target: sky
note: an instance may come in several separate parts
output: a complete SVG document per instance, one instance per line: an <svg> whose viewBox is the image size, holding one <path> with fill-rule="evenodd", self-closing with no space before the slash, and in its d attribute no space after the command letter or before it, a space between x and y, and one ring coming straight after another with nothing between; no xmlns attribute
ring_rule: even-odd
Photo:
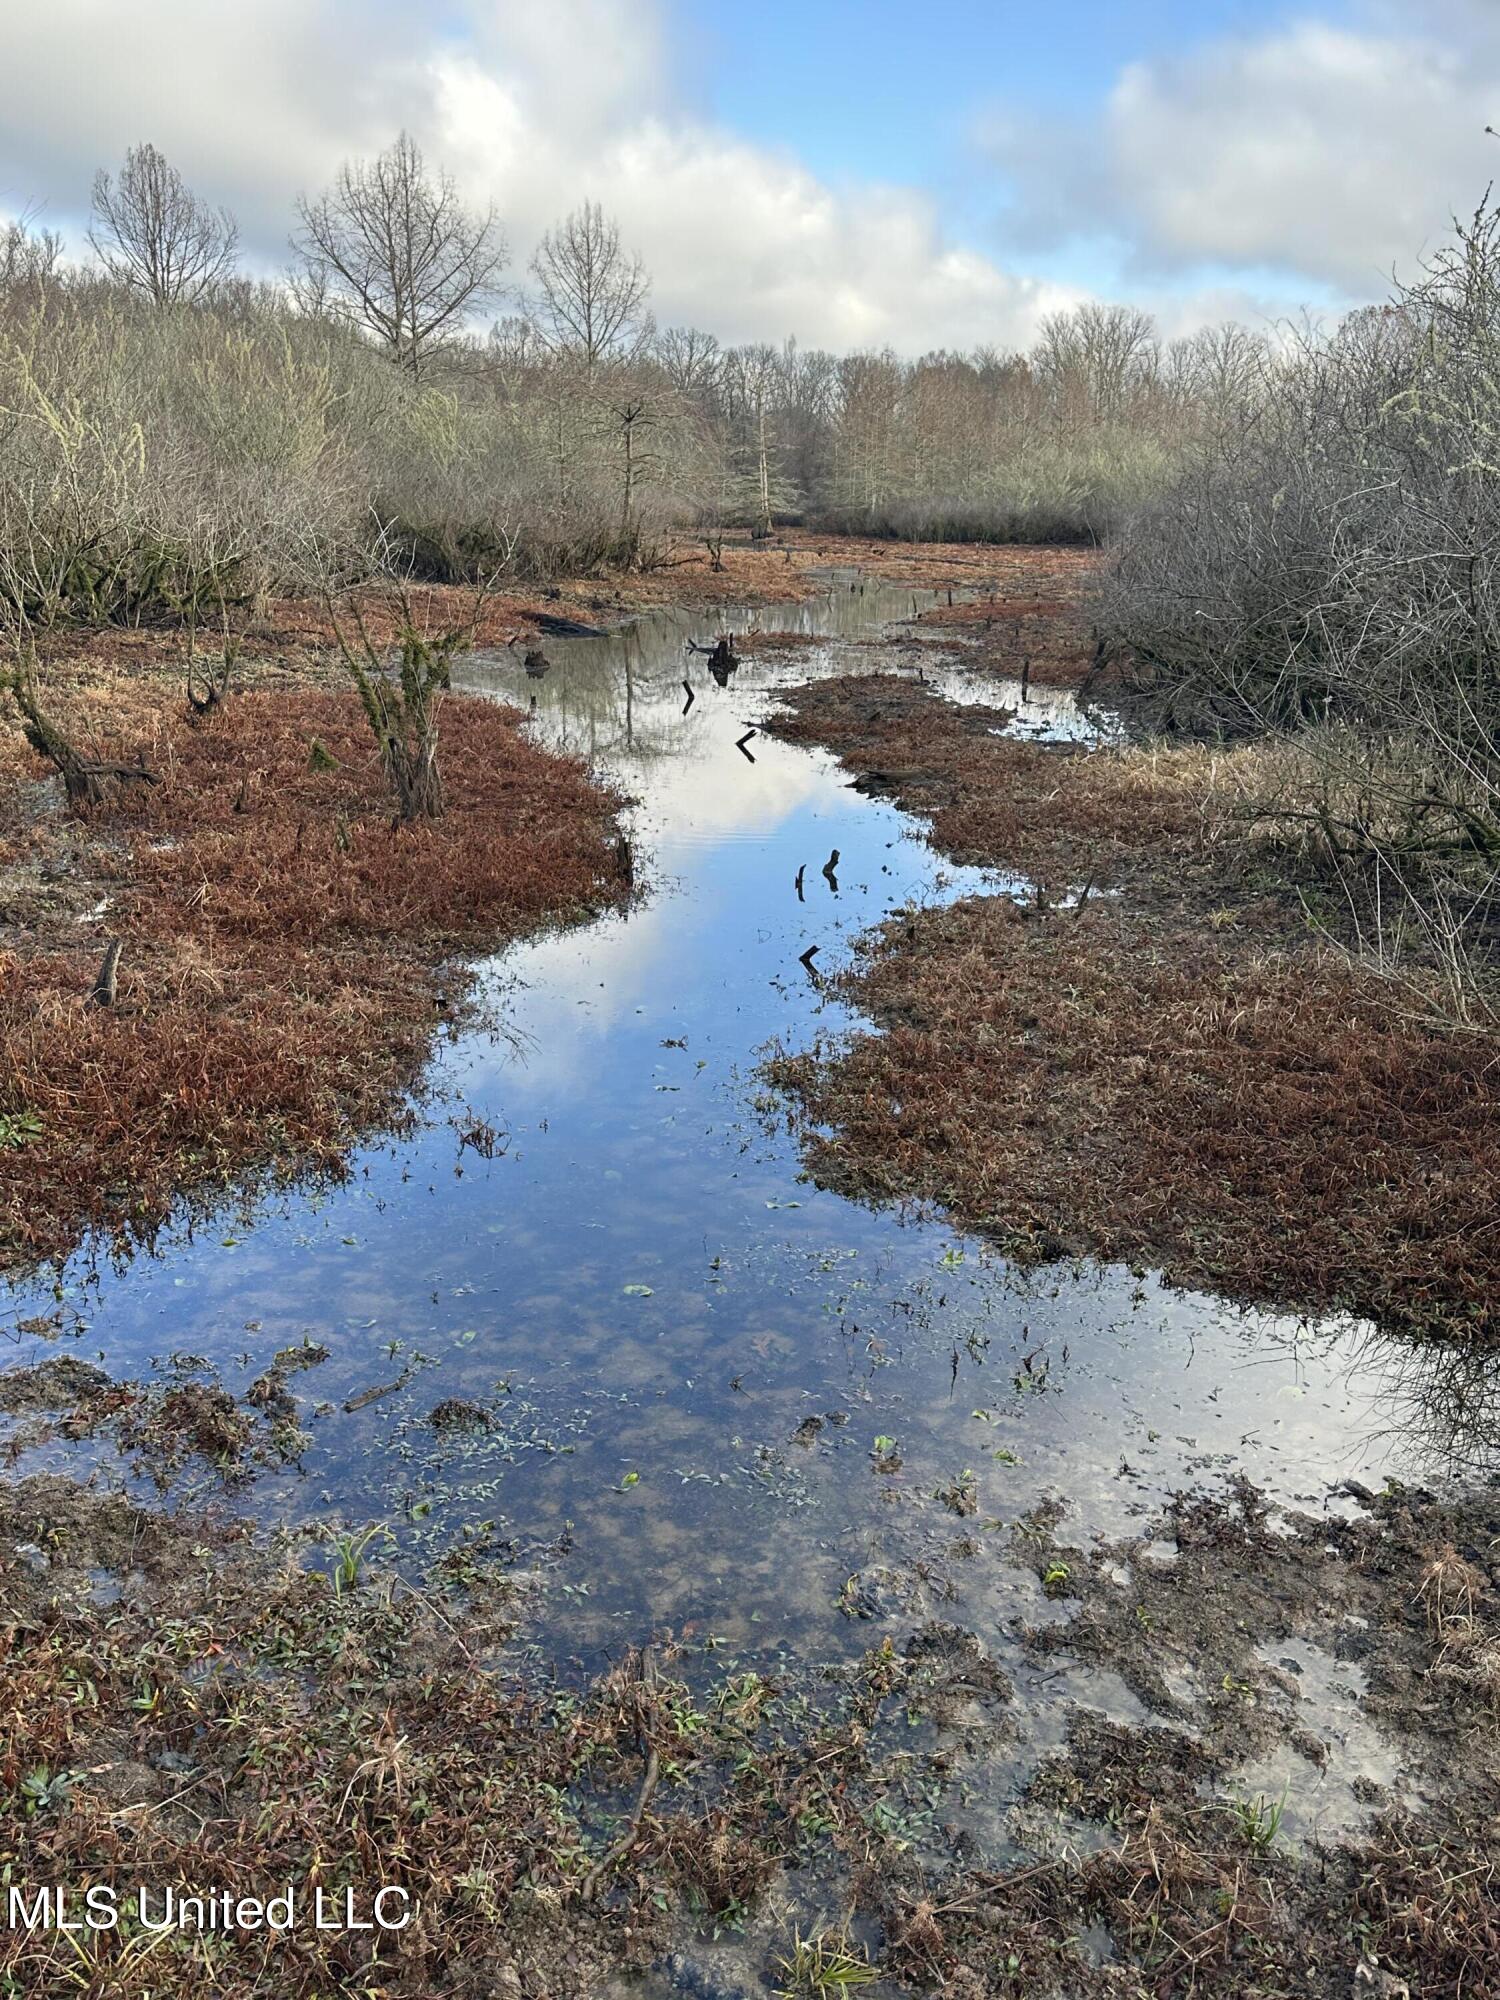
<svg viewBox="0 0 1500 2000"><path fill-rule="evenodd" d="M1066 8L988 0L552 0L122 0L3 0L0 35L7 112L0 126L0 214L34 210L82 251L91 176L143 139L158 145L199 194L237 214L249 268L271 275L284 266L297 195L321 190L345 159L379 151L404 127L477 205L493 201L510 243L509 279L520 293L539 234L579 201L601 200L651 271L656 318L745 339L918 353L937 347L1025 347L1043 315L1085 298L1123 299L1150 309L1168 336L1226 317L1260 325L1376 300L1481 199L1500 154L1484 125L1500 122L1500 0L1112 0L1071 0Z"/></svg>

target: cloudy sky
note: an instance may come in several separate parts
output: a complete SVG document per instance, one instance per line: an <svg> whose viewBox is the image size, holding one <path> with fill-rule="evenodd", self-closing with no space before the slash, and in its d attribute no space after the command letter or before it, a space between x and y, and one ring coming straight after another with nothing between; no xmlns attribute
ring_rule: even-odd
<svg viewBox="0 0 1500 2000"><path fill-rule="evenodd" d="M786 337L835 347L1024 344L1042 312L1086 294L1149 304L1169 332L1231 314L1253 321L1373 299L1480 196L1500 157L1484 125L1500 122L1500 0L1315 0L1298 8L1236 0L1072 0L1066 9L988 0L451 0L5 0L0 10L0 214L32 207L79 242L92 172L144 138L160 146L200 193L235 210L252 265L279 269L296 194L321 188L343 158L380 149L404 125L477 201L493 200L505 219L516 280L542 228L582 198L602 199L653 272L659 320L706 325L729 339Z"/></svg>

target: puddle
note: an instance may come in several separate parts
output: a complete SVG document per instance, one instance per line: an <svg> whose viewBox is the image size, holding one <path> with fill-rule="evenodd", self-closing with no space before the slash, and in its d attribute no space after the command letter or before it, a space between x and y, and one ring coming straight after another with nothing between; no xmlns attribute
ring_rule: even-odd
<svg viewBox="0 0 1500 2000"><path fill-rule="evenodd" d="M528 680L517 654L466 662L464 684L529 705L544 739L592 758L633 797L632 834L648 894L636 909L507 953L485 973L504 1003L505 1033L463 1035L437 1056L438 1113L412 1138L362 1149L346 1186L268 1203L251 1223L180 1230L118 1272L70 1264L60 1284L15 1291L5 1318L22 1364L55 1351L17 1325L64 1305L70 1351L119 1375L211 1369L238 1398L285 1347L323 1342L331 1357L290 1382L309 1441L300 1461L225 1500L281 1520L384 1521L412 1554L465 1545L550 1571L532 1638L544 1657L593 1663L653 1628L722 1641L721 1658L844 1659L918 1616L958 1619L991 1643L1037 1608L995 1533L1049 1495L1066 1499L1069 1537L1134 1534L1172 1491L1240 1469L1279 1498L1319 1509L1340 1478L1421 1477L1478 1448L1456 1419L1442 1355L1390 1354L1362 1327L1321 1327L1231 1308L1116 1267L1019 1272L939 1219L864 1210L802 1181L796 1145L755 1071L769 1037L799 1045L850 1020L822 980L890 909L1017 883L944 864L891 804L855 793L829 757L753 733L779 687L821 672L918 669L919 649L854 646L932 596L838 577L820 601L729 618L656 614L604 639L547 640L548 675ZM751 653L724 688L685 646L728 625L816 635L793 654ZM1090 728L1066 696L1047 694L1016 725L1076 739ZM78 1464L82 1445L26 1453L18 1469ZM976 1506L962 1521L936 1495L968 1475ZM478 1422L430 1422L434 1406L457 1399L481 1406ZM176 1489L186 1504L212 1490L202 1468ZM461 1137L464 1124L496 1134L490 1155Z"/></svg>
<svg viewBox="0 0 1500 2000"><path fill-rule="evenodd" d="M1273 1808L1279 1814L1278 1831L1299 1844L1364 1831L1393 1794L1407 1795L1404 1763L1390 1739L1369 1720L1362 1707L1368 1679L1356 1663L1339 1659L1307 1640L1289 1638L1257 1649L1269 1668L1274 1669L1287 1711L1298 1722L1305 1712L1307 1725L1267 1755L1239 1768L1228 1787L1233 1798Z"/></svg>

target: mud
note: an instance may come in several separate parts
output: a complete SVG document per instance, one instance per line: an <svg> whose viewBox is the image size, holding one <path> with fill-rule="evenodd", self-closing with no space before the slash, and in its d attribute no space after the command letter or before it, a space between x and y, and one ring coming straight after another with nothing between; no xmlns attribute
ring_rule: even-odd
<svg viewBox="0 0 1500 2000"><path fill-rule="evenodd" d="M617 2000L816 1991L814 1973L855 1967L865 1991L997 2000L1496 1994L1496 1486L1449 1490L1428 1465L1495 1464L1484 1355L1228 1309L1131 1265L1010 1263L951 1217L854 1206L811 1185L753 1066L768 1033L876 1037L842 1000L843 941L875 923L953 945L939 985L871 1003L915 1037L905 1103L930 1079L947 1127L903 1131L879 1194L928 1192L911 1163L944 1161L967 1099L932 1062L931 1025L989 1031L994 970L985 907L1011 940L1087 940L1115 902L1149 894L1161 824L1183 829L1172 863L1199 922L1218 858L1194 846L1181 787L1119 783L1081 711L955 665L956 629L863 629L825 601L793 649L749 645L732 689L698 682L683 713L684 640L757 623L729 609L556 643L531 727L643 801L628 830L649 888L640 906L507 961L514 1038L455 1041L441 1119L354 1159L349 1186L235 1223L163 1237L155 1257L16 1297L6 1436L20 1464L68 1467L0 1487L0 1866L33 1883L93 1876L404 1883L422 1899L421 1924L378 1960L365 1939L187 1941L138 1964L111 1938L85 1974L111 1994L217 1992ZM870 641L905 678L858 697L886 784L863 795L820 753L755 734L784 678L833 670ZM894 801L927 813L1022 829L1034 868L955 876ZM1055 564L1004 551L990 633L1062 623ZM79 1960L63 1940L4 1934L0 1966L19 1992L77 1991ZM996 1077L1030 1050L1059 1095L1057 1023L1041 1006L996 1055ZM1107 847L1113 873L1082 901L1069 842ZM529 699L519 658L479 662L485 687ZM1098 987L1173 945L1161 921ZM1125 1129L1117 1097L1095 1107L1091 1145ZM974 1126L997 1136L988 1074ZM1057 772L1089 774L1084 800L1059 792Z"/></svg>

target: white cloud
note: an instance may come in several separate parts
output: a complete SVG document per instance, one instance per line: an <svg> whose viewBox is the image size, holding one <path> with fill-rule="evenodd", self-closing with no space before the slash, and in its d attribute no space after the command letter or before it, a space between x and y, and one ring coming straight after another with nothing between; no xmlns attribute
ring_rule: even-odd
<svg viewBox="0 0 1500 2000"><path fill-rule="evenodd" d="M94 167L117 163L128 144L150 138L204 196L236 210L249 251L269 268L281 264L297 192L322 186L343 157L379 148L404 124L475 200L493 199L505 222L517 278L541 230L582 198L602 198L655 275L654 306L661 321L695 320L731 339L785 337L839 348L888 342L911 352L931 345L1025 344L1041 315L1079 294L1056 283L1027 278L946 240L934 202L915 190L867 185L834 191L794 159L698 119L674 94L664 20L656 0L479 0L441 36L416 8L381 0L142 0L11 0L1 32L8 110L0 140L0 207L44 200L49 220L82 216Z"/></svg>
<svg viewBox="0 0 1500 2000"><path fill-rule="evenodd" d="M832 347L1026 344L1042 314L1097 288L1041 278L951 239L935 201L919 189L862 182L832 187L791 154L702 118L676 80L667 0L459 0L442 15L396 0L111 0L10 0L0 32L8 104L0 135L0 214L43 201L46 220L79 231L92 174L142 138L158 143L200 193L237 211L249 253L267 271L283 264L297 193L324 186L343 158L379 149L404 124L477 201L493 199L506 225L517 281L541 231L582 198L603 199L654 274L658 318L707 325L729 340L785 337ZM1126 288L1176 332L1222 314L1266 318L1308 293L1357 300L1381 295L1391 269L1431 247L1500 167L1500 147L1482 128L1500 120L1500 7L1490 0L1356 0L1335 25L1314 7L1264 30L1204 41L1126 64L1098 106L1076 121L997 113L983 141L1015 191L1010 233L1017 260L1046 245L1048 270L1124 268Z"/></svg>
<svg viewBox="0 0 1500 2000"><path fill-rule="evenodd" d="M1334 26L1309 14L1261 34L1218 39L1181 52L1133 62L1120 72L1103 108L1086 121L1040 124L1018 115L997 116L986 135L990 152L1007 171L1015 190L1014 238L1034 245L1104 234L1123 242L1135 271L1169 272L1206 264L1293 272L1355 300L1381 295L1394 265L1406 267L1445 233L1453 211L1471 208L1500 164L1500 147L1482 128L1500 120L1500 12L1487 0L1366 0L1350 26Z"/></svg>

